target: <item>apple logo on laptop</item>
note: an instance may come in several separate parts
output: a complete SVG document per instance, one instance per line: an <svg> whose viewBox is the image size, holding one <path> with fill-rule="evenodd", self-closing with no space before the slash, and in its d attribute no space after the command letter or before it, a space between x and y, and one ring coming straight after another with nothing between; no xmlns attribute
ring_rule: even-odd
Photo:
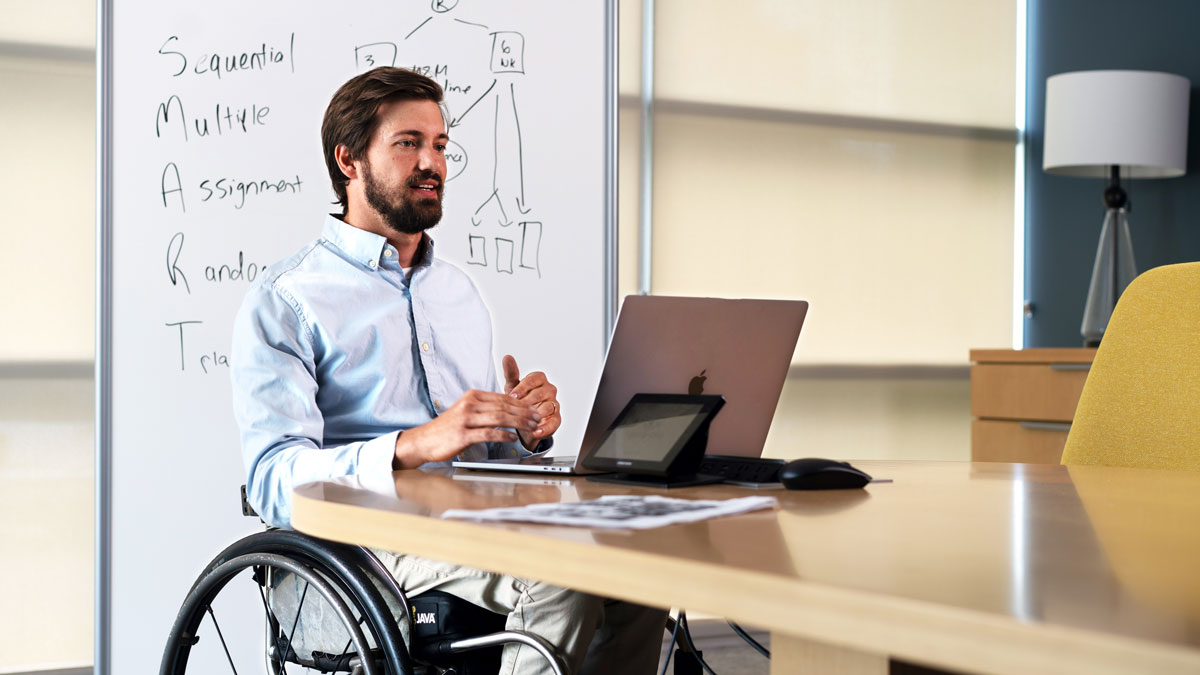
<svg viewBox="0 0 1200 675"><path fill-rule="evenodd" d="M707 379L705 375L707 369L704 369L700 374L692 378L689 383L688 390L688 395L699 395L703 394L704 383Z"/></svg>

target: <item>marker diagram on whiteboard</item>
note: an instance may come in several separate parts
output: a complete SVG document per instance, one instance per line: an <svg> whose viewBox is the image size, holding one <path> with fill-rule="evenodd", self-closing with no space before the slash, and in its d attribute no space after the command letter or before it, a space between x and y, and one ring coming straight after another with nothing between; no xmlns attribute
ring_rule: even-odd
<svg viewBox="0 0 1200 675"><path fill-rule="evenodd" d="M203 4L111 0L103 8L98 76L101 80L101 339L97 359L101 363L98 484L111 498L108 526L96 545L117 553L100 561L101 611L110 613L112 655L110 672L149 672L158 660L137 638L169 627L200 564L254 525L226 497L246 476L229 381L232 324L250 285L272 277L267 269L319 239L327 214L341 214L323 152L322 121L331 97L350 78L379 66L406 67L432 78L444 89L448 131L442 219L430 232L438 257L469 275L491 317L494 361L471 366L498 368L499 355L513 354L525 369L549 373L566 414L555 440L568 448L579 444L603 358L614 271L616 0L355 0L345 4L218 0ZM433 293L419 298L426 312L440 311ZM421 386L399 374L388 385ZM442 339L469 340L479 336L451 334ZM254 636L254 625L237 629Z"/></svg>
<svg viewBox="0 0 1200 675"><path fill-rule="evenodd" d="M153 237L162 238L156 277L169 285L175 310L159 325L164 339L177 343L179 371L222 372L228 361L222 318L220 330L190 306L211 307L209 296L235 308L244 290L272 262L295 250L263 236L271 226L312 223L331 195L315 135L304 126L318 120L335 88L351 76L379 66L403 66L430 77L442 85L449 115L445 215L433 233L440 255L477 272L478 281L493 280L510 297L529 292L546 277L562 285L568 272L561 262L547 269L547 259L562 259L571 241L551 242L549 224L563 220L562 195L537 190L531 142L541 158L540 175L546 180L547 150L564 150L561 139L568 116L546 116L546 95L564 88L562 75L546 75L547 68L533 68L530 57L539 53L515 18L482 4L444 0L412 0L400 4L399 17L357 28L341 38L274 26L247 37L201 35L182 24L155 37L151 53L150 106L144 122L153 114L154 204L161 217ZM492 10L488 18L468 16L468 8Z"/></svg>
<svg viewBox="0 0 1200 675"><path fill-rule="evenodd" d="M446 20L459 3L434 0L431 15L420 20L397 42L384 41L358 45L353 52L360 73L382 65L407 67L438 81L445 90L452 117L449 121L451 140L447 154L448 182L461 175L472 158L490 157L490 188L469 196L474 206L467 235L467 264L490 268L501 274L532 274L541 277L540 255L544 224L536 217L526 186L518 85L525 72L525 37L516 30L494 30L486 24L453 15ZM401 62L401 46L419 37L450 40L461 47L467 40L489 45L486 64L478 63L463 77L449 63L421 64ZM486 138L475 134L470 149L454 139L455 135L472 127L487 129Z"/></svg>

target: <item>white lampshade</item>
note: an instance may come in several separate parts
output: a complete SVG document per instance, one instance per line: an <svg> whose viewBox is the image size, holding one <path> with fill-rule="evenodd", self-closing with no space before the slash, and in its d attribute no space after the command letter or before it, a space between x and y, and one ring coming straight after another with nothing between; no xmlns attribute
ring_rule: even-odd
<svg viewBox="0 0 1200 675"><path fill-rule="evenodd" d="M1123 70L1103 70L1062 73L1047 78L1043 169L1049 173L1072 176L1108 178L1111 165L1120 165L1121 176L1129 178L1161 178L1181 176L1185 173L1190 82L1187 78L1169 73Z"/></svg>

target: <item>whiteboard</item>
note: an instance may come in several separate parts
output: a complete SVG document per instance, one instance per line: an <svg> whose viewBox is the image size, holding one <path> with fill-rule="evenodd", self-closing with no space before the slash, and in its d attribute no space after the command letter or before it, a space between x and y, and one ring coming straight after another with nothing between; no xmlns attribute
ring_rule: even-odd
<svg viewBox="0 0 1200 675"><path fill-rule="evenodd" d="M614 306L615 8L612 0L582 3L545 0L366 0L343 4L217 1L200 4L113 0L100 6L100 260L98 416L97 673L155 672L165 636L191 581L218 550L258 525L239 512L235 490L246 478L232 412L228 362L232 320L248 285L268 266L320 235L324 214L337 211L320 147L320 123L330 96L343 81L378 64L414 67L445 87L452 126L443 223L432 231L439 256L458 264L474 278L492 314L497 354L512 353L524 371L543 369L559 387L565 422L556 437L560 453L578 446L599 373Z"/></svg>

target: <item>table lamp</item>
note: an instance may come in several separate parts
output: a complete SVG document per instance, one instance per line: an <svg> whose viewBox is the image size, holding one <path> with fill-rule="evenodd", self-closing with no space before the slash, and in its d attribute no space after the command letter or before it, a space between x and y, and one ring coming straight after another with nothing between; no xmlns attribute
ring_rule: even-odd
<svg viewBox="0 0 1200 675"><path fill-rule="evenodd" d="M1085 346L1098 346L1120 293L1137 275L1126 213L1127 196L1120 182L1122 178L1163 178L1183 176L1186 170L1187 125L1190 84L1188 78L1168 73L1125 70L1099 70L1057 74L1047 78L1043 169L1051 174L1109 179L1102 196L1107 209L1103 222L1081 328Z"/></svg>

